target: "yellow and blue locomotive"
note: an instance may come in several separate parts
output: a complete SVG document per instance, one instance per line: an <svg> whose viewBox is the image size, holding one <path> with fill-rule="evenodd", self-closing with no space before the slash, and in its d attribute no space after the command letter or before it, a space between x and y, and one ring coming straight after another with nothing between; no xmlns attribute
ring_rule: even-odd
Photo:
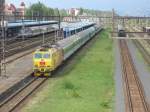
<svg viewBox="0 0 150 112"><path fill-rule="evenodd" d="M61 48L57 46L50 46L46 45L48 46L44 46L40 48L35 51L33 56L34 66L34 74L35 76L39 76L43 75L45 76L49 76L51 71L55 70L62 62L63 60L63 52L62 48Z"/></svg>

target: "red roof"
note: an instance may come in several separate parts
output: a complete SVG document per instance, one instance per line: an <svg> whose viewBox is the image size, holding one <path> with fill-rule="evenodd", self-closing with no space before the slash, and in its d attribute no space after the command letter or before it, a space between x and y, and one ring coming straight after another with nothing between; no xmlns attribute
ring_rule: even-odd
<svg viewBox="0 0 150 112"><path fill-rule="evenodd" d="M8 10L12 10L14 13L16 11L16 7L12 4L11 3L9 7L8 5Z"/></svg>

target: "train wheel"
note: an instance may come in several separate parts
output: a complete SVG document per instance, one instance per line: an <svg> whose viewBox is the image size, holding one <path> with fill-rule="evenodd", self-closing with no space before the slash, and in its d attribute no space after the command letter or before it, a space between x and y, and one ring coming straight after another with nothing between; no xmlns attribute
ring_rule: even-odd
<svg viewBox="0 0 150 112"><path fill-rule="evenodd" d="M51 73L45 73L44 76L47 77L51 77Z"/></svg>
<svg viewBox="0 0 150 112"><path fill-rule="evenodd" d="M34 73L35 78L36 77L40 77L42 75L39 73Z"/></svg>

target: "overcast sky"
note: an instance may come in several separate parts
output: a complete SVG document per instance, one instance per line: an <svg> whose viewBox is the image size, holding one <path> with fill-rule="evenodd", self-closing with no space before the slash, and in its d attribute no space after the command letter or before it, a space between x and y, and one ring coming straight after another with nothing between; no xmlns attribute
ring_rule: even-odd
<svg viewBox="0 0 150 112"><path fill-rule="evenodd" d="M112 10L113 7L119 14L124 15L132 15L136 16L139 15L143 16L146 15L150 15L150 0L6 0L7 2L16 4L18 6L21 1L24 1L27 6L29 6L33 3L35 3L39 1L45 4L50 7L56 8L67 8L65 9L72 8L78 8L80 7L92 9L105 10Z"/></svg>

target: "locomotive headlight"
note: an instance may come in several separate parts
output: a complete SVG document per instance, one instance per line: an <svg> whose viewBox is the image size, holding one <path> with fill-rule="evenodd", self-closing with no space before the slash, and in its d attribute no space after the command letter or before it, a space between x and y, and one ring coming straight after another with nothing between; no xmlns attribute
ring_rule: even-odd
<svg viewBox="0 0 150 112"><path fill-rule="evenodd" d="M38 68L38 65L34 65L35 68Z"/></svg>

